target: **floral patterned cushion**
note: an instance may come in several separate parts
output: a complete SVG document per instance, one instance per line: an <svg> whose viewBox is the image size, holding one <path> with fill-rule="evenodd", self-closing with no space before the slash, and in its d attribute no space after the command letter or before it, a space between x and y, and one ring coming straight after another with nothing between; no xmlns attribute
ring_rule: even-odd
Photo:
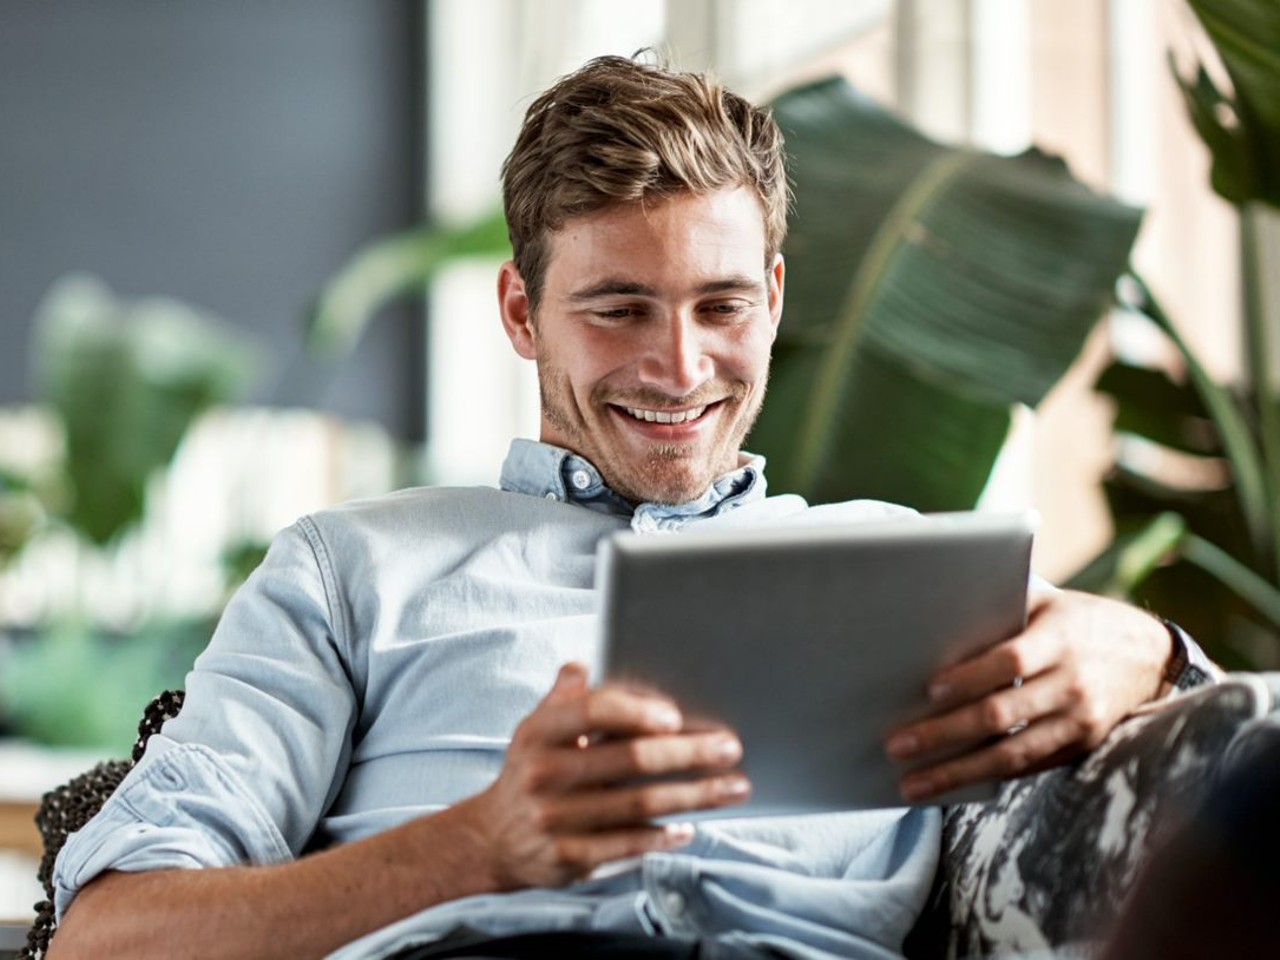
<svg viewBox="0 0 1280 960"><path fill-rule="evenodd" d="M1096 750L1076 764L1006 783L993 802L949 807L944 818L943 857L929 907L907 945L911 957L1069 956L1106 934L1153 844L1172 830L1204 796L1241 731L1270 712L1280 693L1280 675L1237 675L1220 684L1188 692L1162 704L1163 708L1128 719Z"/></svg>

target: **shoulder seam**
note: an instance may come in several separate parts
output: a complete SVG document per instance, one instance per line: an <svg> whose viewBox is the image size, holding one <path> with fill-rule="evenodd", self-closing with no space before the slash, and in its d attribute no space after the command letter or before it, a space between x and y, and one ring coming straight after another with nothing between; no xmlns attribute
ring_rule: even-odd
<svg viewBox="0 0 1280 960"><path fill-rule="evenodd" d="M320 532L313 519L308 515L298 519L296 525L303 534L315 559L326 601L328 621L336 639L342 649L345 659L350 663L352 652L344 623L340 613L342 608L338 596L338 587L328 549Z"/></svg>

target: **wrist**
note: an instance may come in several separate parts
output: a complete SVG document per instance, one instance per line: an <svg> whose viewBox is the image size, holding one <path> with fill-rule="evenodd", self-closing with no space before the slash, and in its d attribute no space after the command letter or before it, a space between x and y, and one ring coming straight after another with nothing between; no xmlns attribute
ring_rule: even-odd
<svg viewBox="0 0 1280 960"><path fill-rule="evenodd" d="M1172 689L1179 686L1189 663L1189 651L1184 633L1176 624L1157 614L1153 614L1167 633L1171 647L1171 651L1164 665L1162 676L1163 684Z"/></svg>
<svg viewBox="0 0 1280 960"><path fill-rule="evenodd" d="M1149 619L1155 623L1164 657L1159 661L1159 684L1155 699L1163 697L1177 688L1188 663L1188 650L1181 630L1175 624L1156 613L1148 610Z"/></svg>
<svg viewBox="0 0 1280 960"><path fill-rule="evenodd" d="M453 867L461 877L465 877L466 895L503 892L513 889L513 885L502 874L495 851L497 846L490 826L495 822L489 810L490 791L486 790L453 805L435 816L447 822L447 834L454 861Z"/></svg>

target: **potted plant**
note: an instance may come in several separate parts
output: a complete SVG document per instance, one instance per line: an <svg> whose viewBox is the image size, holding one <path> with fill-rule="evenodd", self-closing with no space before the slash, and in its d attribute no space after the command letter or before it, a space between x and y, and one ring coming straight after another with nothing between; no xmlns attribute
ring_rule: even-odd
<svg viewBox="0 0 1280 960"><path fill-rule="evenodd" d="M1141 459L1121 454L1106 487L1117 533L1113 544L1074 578L1074 584L1151 604L1190 629L1218 661L1233 668L1274 669L1280 665L1280 353L1276 353L1280 334L1280 246L1280 88L1280 5L1255 0L1188 0L1217 52L1231 89L1221 89L1202 62L1186 77L1174 70L1191 120L1212 155L1212 188L1239 210L1247 383L1228 384L1215 381L1146 284L1135 275L1122 284L1124 308L1146 318L1175 348L1185 367L1179 376L1159 368L1117 361L1104 372L1097 387L1115 401L1117 433L1145 456ZM1191 482L1168 476L1151 450L1168 451L1197 465L1196 475L1214 479Z"/></svg>
<svg viewBox="0 0 1280 960"><path fill-rule="evenodd" d="M167 467L195 418L209 407L242 396L256 364L251 348L213 319L175 300L154 298L131 301L119 299L98 280L77 275L57 282L40 306L36 320L36 358L43 399L61 435L61 452L52 462L23 476L11 469L0 480L0 564L12 563L30 552L49 549L69 563L111 556L143 517L151 484ZM207 617L144 614L128 623L107 623L83 602L35 623L5 626L0 675L0 713L10 730L45 742L123 748L131 742L139 706L164 687L178 684L209 635Z"/></svg>

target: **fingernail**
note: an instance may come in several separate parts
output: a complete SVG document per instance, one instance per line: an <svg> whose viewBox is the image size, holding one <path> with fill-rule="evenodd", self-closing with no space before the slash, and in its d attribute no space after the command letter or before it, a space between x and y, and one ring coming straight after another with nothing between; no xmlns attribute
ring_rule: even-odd
<svg viewBox="0 0 1280 960"><path fill-rule="evenodd" d="M691 841L695 833L694 824L686 822L665 824L663 828L665 839L673 845L682 845Z"/></svg>
<svg viewBox="0 0 1280 960"><path fill-rule="evenodd" d="M929 685L928 694L931 700L936 701L941 701L946 699L950 696L952 689L950 685L944 682L936 682Z"/></svg>
<svg viewBox="0 0 1280 960"><path fill-rule="evenodd" d="M574 661L562 665L556 677L555 686L567 685L572 686L584 686L587 678L585 667L579 663Z"/></svg>
<svg viewBox="0 0 1280 960"><path fill-rule="evenodd" d="M899 734L892 737L886 745L886 752L892 759L904 759L915 754L919 748L919 742L916 736L909 734Z"/></svg>
<svg viewBox="0 0 1280 960"><path fill-rule="evenodd" d="M733 737L723 737L716 744L714 750L716 760L725 763L734 763L742 757L742 746L739 740Z"/></svg>
<svg viewBox="0 0 1280 960"><path fill-rule="evenodd" d="M722 797L731 798L745 797L749 792L750 788L749 781L741 777L735 777L720 781L718 788L718 792Z"/></svg>
<svg viewBox="0 0 1280 960"><path fill-rule="evenodd" d="M933 794L933 783L926 778L908 778L901 783L901 791L904 797L910 801L920 800Z"/></svg>
<svg viewBox="0 0 1280 960"><path fill-rule="evenodd" d="M674 706L662 704L650 708L648 716L651 723L655 726L666 729L678 730L682 724L682 718L680 713Z"/></svg>

